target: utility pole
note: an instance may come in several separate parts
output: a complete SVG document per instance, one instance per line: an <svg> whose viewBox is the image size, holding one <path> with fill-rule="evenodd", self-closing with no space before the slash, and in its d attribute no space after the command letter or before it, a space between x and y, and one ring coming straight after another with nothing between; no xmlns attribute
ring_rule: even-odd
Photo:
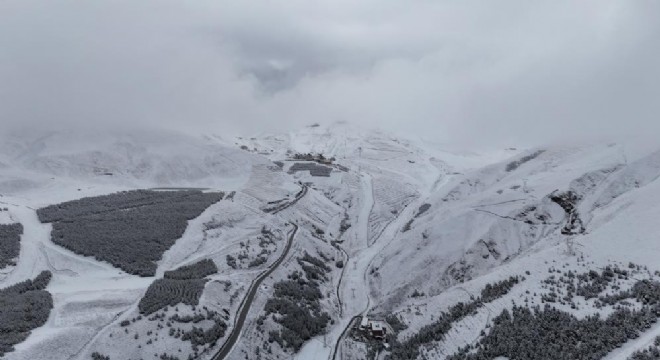
<svg viewBox="0 0 660 360"><path fill-rule="evenodd" d="M358 147L359 157L358 168L358 172L360 175L362 174L361 169L362 151L362 147Z"/></svg>
<svg viewBox="0 0 660 360"><path fill-rule="evenodd" d="M352 290L352 297L355 298L355 288L350 289Z"/></svg>
<svg viewBox="0 0 660 360"><path fill-rule="evenodd" d="M566 240L567 252L569 256L573 256L577 253L575 253L574 244L574 240L572 236L570 236L566 238Z"/></svg>

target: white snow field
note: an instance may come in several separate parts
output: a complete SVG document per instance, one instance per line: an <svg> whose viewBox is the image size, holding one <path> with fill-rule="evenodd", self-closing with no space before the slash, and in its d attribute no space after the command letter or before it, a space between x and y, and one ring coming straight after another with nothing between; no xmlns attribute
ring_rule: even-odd
<svg viewBox="0 0 660 360"><path fill-rule="evenodd" d="M509 149L483 154L442 150L441 146L340 123L307 127L291 133L235 138L146 131L127 134L102 134L91 132L13 133L0 143L0 224L20 222L24 227L17 264L0 270L0 289L33 278L45 269L54 275L47 289L55 304L45 325L36 329L4 357L8 359L92 359L92 354L118 359L216 359L221 352L226 359L385 359L392 355L381 343L367 342L353 328L359 315L389 319L395 315L405 326L394 336L404 343L459 302L472 302L487 285L518 275L521 280L508 291L452 323L444 337L421 344L417 359L444 359L484 339L498 314L517 306L545 305L551 287L549 276L602 270L610 265L630 270L632 275L616 283L622 290L632 287L635 281L658 278L660 251L657 220L660 216L660 149L631 152L622 144L547 147L535 149ZM126 190L153 188L168 191L190 188L224 192L226 197L189 222L185 233L161 256L155 278L131 275L107 263L68 250L50 241L51 224L40 224L35 211L47 205ZM197 306L178 304L148 315L141 314L138 305L149 286L169 270L210 258L219 270L208 277ZM196 322L176 323L171 317L200 314L200 310L219 313L227 327L219 339L195 345L175 332L210 329L214 322L208 318ZM577 296L573 307L566 301L551 302L552 306L582 319L595 314L608 317L616 306ZM651 346L660 329L657 322L604 358L626 360L636 351ZM288 281L313 285L292 295L282 295L282 285ZM297 310L272 309L287 296L300 296ZM290 171L296 163L330 168L326 177L306 170ZM286 245L295 223L297 230L288 251ZM242 322L237 315L245 309L248 315ZM298 347L287 341L300 338ZM613 287L603 293L616 294Z"/></svg>

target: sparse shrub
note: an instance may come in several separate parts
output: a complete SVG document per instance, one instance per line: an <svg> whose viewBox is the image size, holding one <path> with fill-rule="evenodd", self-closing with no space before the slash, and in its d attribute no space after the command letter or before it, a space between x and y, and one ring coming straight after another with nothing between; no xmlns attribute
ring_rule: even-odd
<svg viewBox="0 0 660 360"><path fill-rule="evenodd" d="M108 356L103 355L98 352L93 352L91 355L92 360L110 360L110 357Z"/></svg>
<svg viewBox="0 0 660 360"><path fill-rule="evenodd" d="M301 348L304 342L324 332L330 320L329 314L321 311L320 301L323 297L318 282L327 280L325 274L331 270L323 261L306 253L303 257L297 259L305 274L305 278L297 271L290 274L289 279L279 282L274 285L275 290L273 298L269 299L264 308L266 315L278 313L280 316L274 320L282 326L281 330L269 332L269 342L276 342L283 348L289 348L296 352Z"/></svg>
<svg viewBox="0 0 660 360"><path fill-rule="evenodd" d="M302 268L305 273L308 280L317 281L326 279L325 273L330 272L331 269L326 265L324 261L318 258L312 256L305 252L304 257L296 259Z"/></svg>
<svg viewBox="0 0 660 360"><path fill-rule="evenodd" d="M266 263L268 258L260 256L251 261L248 265L248 269L249 268L257 267Z"/></svg>
<svg viewBox="0 0 660 360"><path fill-rule="evenodd" d="M497 282L493 284L487 284L481 292L481 301L487 303L499 298L507 294L514 286L520 282L520 278L517 276L512 276L507 279Z"/></svg>
<svg viewBox="0 0 660 360"><path fill-rule="evenodd" d="M419 208L416 215L415 216L416 218L422 215L426 212L431 208L431 204L427 203L423 203Z"/></svg>
<svg viewBox="0 0 660 360"><path fill-rule="evenodd" d="M414 221L414 217L407 222L406 223L403 227L401 231L404 232L406 232L410 230Z"/></svg>
<svg viewBox="0 0 660 360"><path fill-rule="evenodd" d="M177 314L173 315L170 319L170 320L181 323L198 323L202 321L207 318L205 316L199 313L197 313L193 315L188 315L180 316Z"/></svg>
<svg viewBox="0 0 660 360"><path fill-rule="evenodd" d="M181 340L190 342L194 346L202 346L208 344L214 346L218 340L224 336L227 328L227 324L222 319L220 315L216 312L210 312L212 315L213 325L208 329L204 329L194 326L190 330L182 332Z"/></svg>
<svg viewBox="0 0 660 360"><path fill-rule="evenodd" d="M653 345L643 350L637 351L627 359L630 360L655 360L660 359L660 336L655 338Z"/></svg>
<svg viewBox="0 0 660 360"><path fill-rule="evenodd" d="M491 285L487 285L482 291L482 297L472 300L466 303L460 302L449 308L447 312L442 312L432 324L422 327L418 333L412 335L403 342L393 341L391 353L385 358L389 360L410 360L417 359L420 353L419 349L422 345L437 341L442 341L451 329L454 323L474 313L485 304L503 296L507 294L515 284L519 283L521 279L515 275L510 278Z"/></svg>
<svg viewBox="0 0 660 360"><path fill-rule="evenodd" d="M411 295L412 299L413 298L421 297L425 295L422 291L421 293L418 289L415 289Z"/></svg>
<svg viewBox="0 0 660 360"><path fill-rule="evenodd" d="M228 254L226 257L226 261L227 265L234 269L237 269L237 262L235 257L231 255Z"/></svg>
<svg viewBox="0 0 660 360"><path fill-rule="evenodd" d="M643 280L635 283L631 291L624 291L614 296L620 299L633 299L642 304L641 309L631 309L620 305L605 319L598 314L579 319L569 313L555 308L547 304L542 308L538 306L531 308L516 306L510 311L506 309L493 319L493 325L489 332L473 347L465 347L447 360L478 360L505 357L513 359L546 359L550 360L571 359L600 359L616 348L630 340L638 337L641 332L651 327L657 320L660 315L660 282ZM597 278L603 275L590 271L589 277ZM646 359L642 353L631 358L636 360ZM614 273L614 268L604 270L607 274Z"/></svg>
<svg viewBox="0 0 660 360"><path fill-rule="evenodd" d="M395 333L397 333L406 329L407 329L407 325L404 324L396 315L392 314L388 314L385 318L386 321L390 326Z"/></svg>
<svg viewBox="0 0 660 360"><path fill-rule="evenodd" d="M160 355L159 359L162 360L180 360L179 358L173 355L169 355L169 354L164 353Z"/></svg>

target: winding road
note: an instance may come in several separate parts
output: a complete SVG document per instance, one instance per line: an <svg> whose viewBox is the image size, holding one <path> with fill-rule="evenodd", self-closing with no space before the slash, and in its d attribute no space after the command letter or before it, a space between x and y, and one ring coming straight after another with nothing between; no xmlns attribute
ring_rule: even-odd
<svg viewBox="0 0 660 360"><path fill-rule="evenodd" d="M287 244L281 256L272 264L270 268L256 278L251 285L239 308L235 323L230 335L222 346L212 358L214 360L218 360L225 359L232 351L241 334L244 325L254 299L260 286L265 279L273 273L288 255L292 245L295 236L298 230L298 225L291 223L294 227L290 234L289 233Z"/></svg>
<svg viewBox="0 0 660 360"><path fill-rule="evenodd" d="M277 208L264 210L268 213L276 214L290 207L295 204L307 194L308 188L306 185L302 185L302 189L301 190L292 201L289 202L279 206Z"/></svg>

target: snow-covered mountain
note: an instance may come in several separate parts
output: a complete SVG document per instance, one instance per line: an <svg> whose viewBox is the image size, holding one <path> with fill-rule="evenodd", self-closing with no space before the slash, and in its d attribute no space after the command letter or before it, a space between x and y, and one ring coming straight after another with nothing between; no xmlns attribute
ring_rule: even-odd
<svg viewBox="0 0 660 360"><path fill-rule="evenodd" d="M0 271L0 289L35 278L44 270L53 275L45 290L52 296L52 309L43 323L25 330L30 334L4 355L9 359L99 359L180 358L274 359L294 356L299 359L412 359L517 358L517 352L541 351L522 339L505 349L494 345L500 334L523 325L550 328L535 343L552 344L555 329L543 322L547 305L558 311L553 317L572 316L575 330L597 313L605 325L614 315L639 326L627 328L625 337L606 340L604 345L571 345L559 350L543 349L549 359L574 358L626 359L636 351L648 348L660 332L655 305L660 253L656 219L660 214L660 148L629 156L622 145L553 146L482 153L449 151L429 143L340 123L310 126L291 133L249 137L191 136L168 132L97 133L76 131L52 133L25 132L5 135L0 147L0 224L22 224L18 256L5 249L6 265ZM189 221L184 233L157 257L155 276L140 277L125 269L118 260L69 244L51 234L66 234L66 221L103 224L106 212L80 213L68 220L47 221L37 210L51 205L128 190L153 188L169 191L192 189L206 193L222 192L223 198ZM382 319L389 336L383 341L373 339L368 331L359 329L360 318ZM217 269L197 278L173 279L177 271L188 273L203 260L211 260ZM116 212L137 211L153 203L130 204L98 197ZM160 290L171 304L146 313L144 304ZM523 316L519 309L541 306L524 321L508 323L506 316ZM194 294L192 303L179 302L180 292ZM127 237L143 231L139 227L122 229ZM175 289L202 283L200 292ZM51 209L69 209L78 203L67 203ZM634 311L647 311L641 323ZM162 220L150 213L145 222Z"/></svg>

